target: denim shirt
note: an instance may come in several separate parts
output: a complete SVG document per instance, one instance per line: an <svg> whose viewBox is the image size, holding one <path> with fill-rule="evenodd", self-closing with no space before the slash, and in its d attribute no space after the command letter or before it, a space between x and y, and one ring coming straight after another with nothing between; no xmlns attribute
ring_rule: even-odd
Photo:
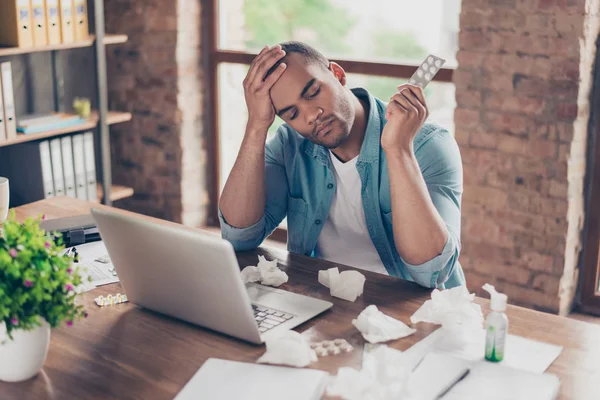
<svg viewBox="0 0 600 400"><path fill-rule="evenodd" d="M465 284L465 278L459 260L460 244L462 180L462 163L457 143L448 131L434 124L426 122L414 138L414 152L433 203L446 225L449 233L447 241L441 253L423 264L413 265L404 260L395 247L392 224L392 209L387 161L380 143L381 134L386 122L385 113L387 104L369 94L364 88L351 89L355 95L368 101L370 106L365 136L356 165L362 184L362 200L369 235L389 275L418 283L426 287L448 288ZM255 224L246 228L237 228L228 224L219 209L219 217L222 235L238 251L254 249L287 217L288 233L288 251L313 256L319 235L328 216L336 188L336 181L328 150L305 139L285 123L266 144L266 205L263 217Z"/></svg>

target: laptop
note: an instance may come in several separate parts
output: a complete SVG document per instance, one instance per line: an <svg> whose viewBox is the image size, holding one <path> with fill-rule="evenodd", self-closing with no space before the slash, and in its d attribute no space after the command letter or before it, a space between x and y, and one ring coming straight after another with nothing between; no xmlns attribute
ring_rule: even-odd
<svg viewBox="0 0 600 400"><path fill-rule="evenodd" d="M124 291L129 301L145 308L255 344L259 344L316 316L332 307L333 303L271 287L255 284L244 284L233 246L219 236L164 221L153 221L144 217L108 209L93 208L91 211Z"/></svg>

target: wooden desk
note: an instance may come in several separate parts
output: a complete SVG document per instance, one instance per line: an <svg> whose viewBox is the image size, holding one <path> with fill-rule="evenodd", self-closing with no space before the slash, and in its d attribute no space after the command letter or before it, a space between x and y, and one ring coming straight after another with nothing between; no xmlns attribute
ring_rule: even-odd
<svg viewBox="0 0 600 400"><path fill-rule="evenodd" d="M29 381L18 383L0 383L0 399L172 399L209 356L249 362L255 361L264 351L264 346L256 346L141 309L129 303L101 309L92 302L95 296L121 291L120 284L113 284L84 294L80 300L90 313L88 318L74 323L72 327L63 326L52 331L49 354L42 373ZM258 253L277 259L290 278L282 289L332 301L334 305L330 311L296 328L311 340L345 338L356 348L353 352L320 359L309 367L335 374L340 366L350 366L359 369L364 339L350 322L368 305L375 304L384 312L410 324L409 318L430 295L430 291L405 281L367 272L364 294L353 303L330 297L328 289L317 283L317 271L331 267L330 263L273 249L260 250L238 254L241 267L256 264ZM557 374L562 381L560 399L600 399L600 326L509 305L508 312L511 333L565 347L548 371ZM55 198L16 208L19 219L45 212L48 219L87 213L92 206L105 207L69 198ZM388 344L404 351L438 327L433 325L420 323L416 334ZM489 309L487 300L477 298L486 313Z"/></svg>

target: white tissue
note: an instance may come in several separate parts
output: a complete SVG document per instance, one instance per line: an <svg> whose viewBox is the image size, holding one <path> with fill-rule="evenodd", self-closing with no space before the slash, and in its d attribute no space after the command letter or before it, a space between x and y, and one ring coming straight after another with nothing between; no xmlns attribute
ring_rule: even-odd
<svg viewBox="0 0 600 400"><path fill-rule="evenodd" d="M480 305L473 302L475 294L470 294L465 286L459 286L450 289L442 290L434 289L431 294L431 300L427 300L411 317L411 323L426 322L442 325L445 331L449 333L445 339L450 344L461 346L476 340L478 335L481 330L483 322L483 316Z"/></svg>
<svg viewBox="0 0 600 400"><path fill-rule="evenodd" d="M241 272L242 277L245 283L260 282L261 284L266 285L274 286L276 287L288 281L288 275L283 271L277 267L277 260L267 261L265 257L259 254L259 261L257 266L249 266L243 269Z"/></svg>
<svg viewBox="0 0 600 400"><path fill-rule="evenodd" d="M347 367L340 368L336 377L332 379L327 389L328 395L341 397L346 400L357 400L368 399L372 400L403 399L407 398L408 379L411 372L409 360L402 352L382 345L364 356L363 365L360 371Z"/></svg>
<svg viewBox="0 0 600 400"><path fill-rule="evenodd" d="M337 297L349 301L354 302L358 296L362 295L365 281L365 276L359 272L354 270L347 270L340 273L337 267L326 270L321 270L318 274L318 282L329 288L331 296Z"/></svg>
<svg viewBox="0 0 600 400"><path fill-rule="evenodd" d="M402 322L387 315L382 312L374 305L368 305L358 316L352 323L362 334L365 339L371 343L377 343L402 338L411 335L417 331L411 328Z"/></svg>
<svg viewBox="0 0 600 400"><path fill-rule="evenodd" d="M283 365L298 367L304 367L313 362L317 361L317 355L302 335L295 331L292 330L284 332L280 335L276 337L265 340L266 347L266 351L257 361L257 363L263 363Z"/></svg>

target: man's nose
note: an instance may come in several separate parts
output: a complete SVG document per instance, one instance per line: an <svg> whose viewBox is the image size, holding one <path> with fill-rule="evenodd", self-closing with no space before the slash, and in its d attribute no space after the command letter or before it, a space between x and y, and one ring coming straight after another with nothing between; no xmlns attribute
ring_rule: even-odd
<svg viewBox="0 0 600 400"><path fill-rule="evenodd" d="M319 107L313 107L307 111L305 115L307 116L307 124L312 127L314 128L315 123L323 113L323 110Z"/></svg>

